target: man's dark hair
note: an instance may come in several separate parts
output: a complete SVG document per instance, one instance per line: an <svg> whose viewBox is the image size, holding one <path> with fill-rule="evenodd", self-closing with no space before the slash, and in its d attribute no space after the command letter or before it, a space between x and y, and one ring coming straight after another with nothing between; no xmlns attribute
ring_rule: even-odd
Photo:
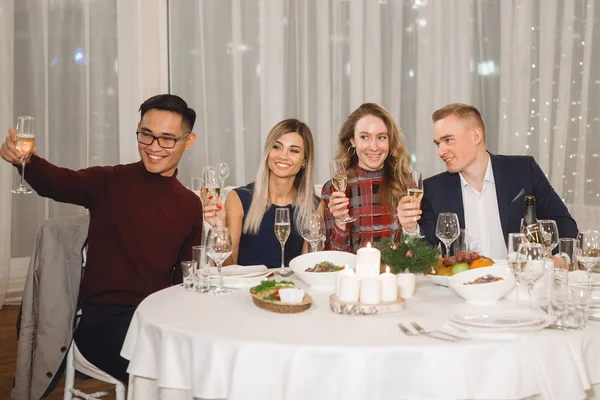
<svg viewBox="0 0 600 400"><path fill-rule="evenodd" d="M140 106L139 110L141 113L141 119L148 110L155 109L173 112L182 116L182 125L186 127L192 132L196 118L196 114L194 110L188 107L187 103L179 96L170 94L159 94L161 95L156 95L148 99Z"/></svg>

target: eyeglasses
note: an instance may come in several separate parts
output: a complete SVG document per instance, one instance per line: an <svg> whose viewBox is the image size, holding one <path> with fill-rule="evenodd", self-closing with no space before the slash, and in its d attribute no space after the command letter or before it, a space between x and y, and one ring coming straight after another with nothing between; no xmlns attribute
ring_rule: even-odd
<svg viewBox="0 0 600 400"><path fill-rule="evenodd" d="M191 133L191 131L177 138L162 136L158 137L146 132L136 131L137 141L142 144L150 146L157 140L160 147L166 149L173 149L179 141L184 139L188 137Z"/></svg>

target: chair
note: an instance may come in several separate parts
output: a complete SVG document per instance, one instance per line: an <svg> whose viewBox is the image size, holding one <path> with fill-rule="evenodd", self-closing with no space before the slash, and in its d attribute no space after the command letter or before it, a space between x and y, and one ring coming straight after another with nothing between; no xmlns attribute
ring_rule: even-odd
<svg viewBox="0 0 600 400"><path fill-rule="evenodd" d="M90 400L100 399L101 397L115 393L117 400L125 400L126 388L124 384L104 372L86 360L77 348L74 339L68 351L66 362L66 374L63 400L81 399ZM78 371L92 378L116 385L115 390L100 392L89 394L82 392L74 387L75 371Z"/></svg>

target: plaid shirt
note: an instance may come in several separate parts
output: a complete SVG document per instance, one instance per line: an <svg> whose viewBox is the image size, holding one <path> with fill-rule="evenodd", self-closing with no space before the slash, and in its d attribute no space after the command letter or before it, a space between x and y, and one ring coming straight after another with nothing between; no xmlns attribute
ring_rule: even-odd
<svg viewBox="0 0 600 400"><path fill-rule="evenodd" d="M399 239L402 233L396 213L395 205L391 210L386 210L380 203L379 193L382 177L382 171L368 171L356 166L348 170L348 186L346 192L349 198L349 214L358 220L346 225L346 230L339 229L335 224L334 218L327 206L332 193L335 189L330 180L323 186L321 198L325 203L324 217L327 231L326 249L345 251L354 253L368 242L378 241L383 237L391 237L395 240Z"/></svg>

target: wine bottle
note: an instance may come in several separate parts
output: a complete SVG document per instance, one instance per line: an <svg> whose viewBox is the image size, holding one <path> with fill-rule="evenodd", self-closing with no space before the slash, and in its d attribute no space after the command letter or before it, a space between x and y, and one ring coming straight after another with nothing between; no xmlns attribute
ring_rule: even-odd
<svg viewBox="0 0 600 400"><path fill-rule="evenodd" d="M542 236L539 225L536 215L536 200L534 196L525 196L525 210L523 222L522 231L526 236L527 240L531 243L538 243L543 244Z"/></svg>

